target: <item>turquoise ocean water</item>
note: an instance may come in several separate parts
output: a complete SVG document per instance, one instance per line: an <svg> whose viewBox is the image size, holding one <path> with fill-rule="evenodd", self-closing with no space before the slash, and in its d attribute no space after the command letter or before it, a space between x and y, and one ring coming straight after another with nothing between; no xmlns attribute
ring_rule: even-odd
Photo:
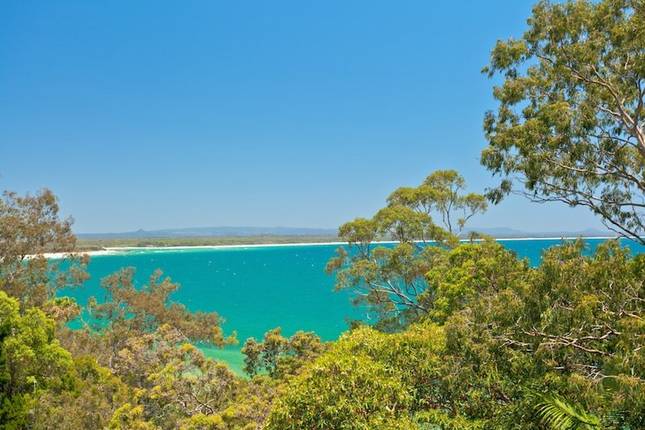
<svg viewBox="0 0 645 430"><path fill-rule="evenodd" d="M63 293L74 296L83 306L91 295L100 300L104 294L99 285L102 278L124 267L136 267L136 283L143 286L153 271L158 268L182 286L171 299L181 302L194 311L217 311L225 320L224 329L227 334L236 330L240 345L223 349L204 348L207 355L226 361L238 373L242 366L241 346L248 337L261 338L267 330L281 326L284 335L292 335L296 330L315 331L323 340L333 340L348 327L347 321L362 318L370 318L362 310L351 306L349 292L333 292L334 279L323 271L327 262L339 245L298 245L294 246L243 247L235 248L197 248L157 250L135 250L113 255L92 257L89 267L91 278L83 288ZM522 257L528 258L533 265L538 264L543 249L560 244L562 240L540 239L536 240L499 240L502 244ZM623 246L629 246L635 254L645 252L645 248L629 241L622 241ZM602 240L590 239L585 242L590 253Z"/></svg>

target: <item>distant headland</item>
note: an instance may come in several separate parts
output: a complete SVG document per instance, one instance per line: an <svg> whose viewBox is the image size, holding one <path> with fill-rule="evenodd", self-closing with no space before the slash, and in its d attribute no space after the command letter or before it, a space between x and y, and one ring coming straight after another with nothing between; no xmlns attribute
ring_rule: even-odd
<svg viewBox="0 0 645 430"><path fill-rule="evenodd" d="M200 227L153 230L139 230L127 232L87 233L77 233L79 249L87 251L127 247L179 247L202 246L227 246L316 243L331 243L338 242L337 229L329 228L312 228L294 227L221 226L217 227ZM570 238L574 237L593 238L600 237L604 238L616 236L612 231L591 228L577 231L556 231L530 232L504 227L483 227L466 229L461 235L465 238L475 231L499 239L550 238Z"/></svg>

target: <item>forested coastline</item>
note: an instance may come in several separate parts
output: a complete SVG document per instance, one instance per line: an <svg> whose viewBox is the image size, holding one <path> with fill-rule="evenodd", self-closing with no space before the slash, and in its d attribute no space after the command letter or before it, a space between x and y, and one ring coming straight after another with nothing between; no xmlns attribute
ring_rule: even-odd
<svg viewBox="0 0 645 430"><path fill-rule="evenodd" d="M134 286L132 268L125 268L101 280L106 300L91 299L86 309L59 291L82 286L87 279L88 256L74 252L60 262L46 259L44 253L77 250L71 219L61 219L57 197L48 189L29 196L6 192L0 202L0 427L8 429L419 429L645 429L645 254L633 255L616 240L608 240L591 255L585 255L583 239L546 250L539 266L533 267L491 238L471 232L469 242L458 239L470 221L513 192L536 202L586 207L619 236L645 244L645 3L639 0L538 2L521 37L498 42L484 71L501 82L492 89L498 106L483 118L488 145L481 154L481 164L500 180L498 187L473 193L456 170L432 171L421 184L395 189L372 218L357 218L341 226L337 236L348 243L327 265L327 271L336 281L336 289L350 291L355 303L379 317L372 325L356 321L336 342L324 342L313 332L298 332L288 338L277 328L243 344L246 378L235 375L226 365L205 357L198 345L226 346L239 341L222 329L222 315L192 311L169 298L178 286L158 270L141 289ZM376 243L386 237L397 244L385 247Z"/></svg>

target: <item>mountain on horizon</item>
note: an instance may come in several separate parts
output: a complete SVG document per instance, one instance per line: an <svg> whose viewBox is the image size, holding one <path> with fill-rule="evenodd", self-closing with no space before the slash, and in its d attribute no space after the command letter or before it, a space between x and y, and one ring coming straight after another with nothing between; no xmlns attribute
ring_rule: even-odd
<svg viewBox="0 0 645 430"><path fill-rule="evenodd" d="M612 231L593 228L587 228L582 230L570 231L572 230L554 231L530 232L504 227L476 227L472 228L466 228L462 235L466 235L472 232L477 232L497 238L522 238L533 237L537 238L558 237L612 237L617 235Z"/></svg>
<svg viewBox="0 0 645 430"><path fill-rule="evenodd" d="M337 229L327 228L273 227L239 226L239 227L226 226L218 227L200 227L152 230L145 230L141 229L129 232L103 233L78 233L77 236L82 239L118 239L141 238L170 238L203 237L241 237L264 236L322 236L337 237ZM611 231L591 228L575 231L529 232L506 227L475 227L466 229L462 235L466 235L473 231L485 234L496 238L557 237L597 237L616 236Z"/></svg>
<svg viewBox="0 0 645 430"><path fill-rule="evenodd" d="M149 230L140 229L136 231L127 232L105 233L77 233L78 238L91 239L114 239L137 238L164 238L187 237L235 237L260 236L336 236L337 229L313 228L283 227L265 227L243 226L238 227L226 226L219 227L203 227Z"/></svg>

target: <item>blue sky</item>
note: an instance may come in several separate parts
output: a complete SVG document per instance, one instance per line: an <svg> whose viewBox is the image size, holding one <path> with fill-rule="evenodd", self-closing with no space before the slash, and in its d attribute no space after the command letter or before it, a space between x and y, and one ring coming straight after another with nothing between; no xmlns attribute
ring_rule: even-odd
<svg viewBox="0 0 645 430"><path fill-rule="evenodd" d="M483 113L495 106L491 96L492 82L480 73L496 40L522 34L532 2L520 0L443 2L304 1L187 1L38 2L9 0L0 5L0 188L26 192L49 186L59 195L64 213L74 215L78 232L100 232L177 227L230 225L334 227L357 216L368 216L383 205L385 197L398 186L417 184L434 169L453 168L462 172L474 192L494 183L489 173L479 165L479 154L485 143L482 131ZM598 227L600 222L587 212L554 205L537 205L513 197L472 222L477 226L504 226L534 231Z"/></svg>

